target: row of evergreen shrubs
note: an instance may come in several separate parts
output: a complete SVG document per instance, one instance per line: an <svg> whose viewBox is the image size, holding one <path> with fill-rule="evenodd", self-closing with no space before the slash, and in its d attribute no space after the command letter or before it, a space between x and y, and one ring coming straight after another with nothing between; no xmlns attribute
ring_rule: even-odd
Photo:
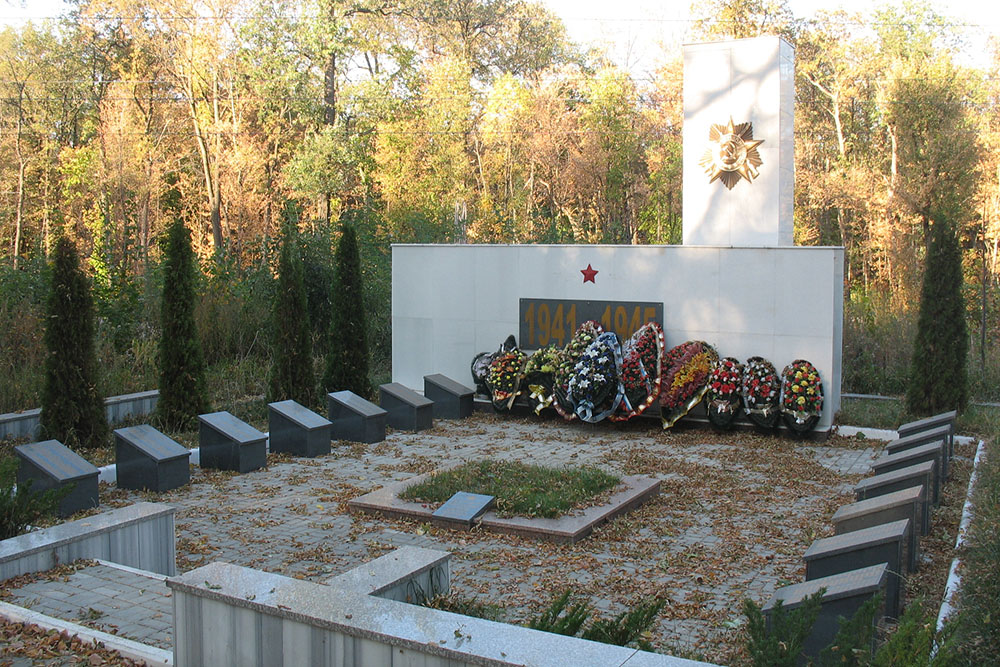
<svg viewBox="0 0 1000 667"><path fill-rule="evenodd" d="M45 325L45 381L42 396L41 431L44 437L57 439L74 448L95 448L107 443L109 434L102 398L97 389L98 366L95 353L95 311L90 281L81 268L75 245L68 237L60 237L55 246ZM164 285L161 306L161 334L158 353L160 395L155 418L158 425L172 431L193 427L197 416L210 410L205 374L205 363L194 322L199 270L187 228L179 215L164 233ZM311 406L315 404L316 390L312 367L313 348L297 229L298 217L294 205L287 206L272 319L273 360L269 376L267 397L270 401L292 399ZM354 228L345 224L336 256L337 268L331 294L333 306L326 367L321 386L326 391L349 389L365 397L370 395L365 315L361 299L361 268Z"/></svg>

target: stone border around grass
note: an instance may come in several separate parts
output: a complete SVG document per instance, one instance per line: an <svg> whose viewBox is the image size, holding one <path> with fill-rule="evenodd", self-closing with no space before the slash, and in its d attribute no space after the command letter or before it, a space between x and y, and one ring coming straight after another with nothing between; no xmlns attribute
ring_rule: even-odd
<svg viewBox="0 0 1000 667"><path fill-rule="evenodd" d="M614 493L605 504L586 508L581 512L552 519L523 517L499 518L494 511L487 511L472 527L495 533L510 534L537 540L571 544L579 541L590 535L594 528L636 508L658 495L660 490L660 480L641 476L622 477L623 490ZM407 480L391 483L374 491L349 501L348 506L352 513L380 514L387 517L410 519L454 529L464 529L464 524L441 520L433 516L433 510L425 504L402 500L398 495L406 488L442 471L438 470L416 476Z"/></svg>

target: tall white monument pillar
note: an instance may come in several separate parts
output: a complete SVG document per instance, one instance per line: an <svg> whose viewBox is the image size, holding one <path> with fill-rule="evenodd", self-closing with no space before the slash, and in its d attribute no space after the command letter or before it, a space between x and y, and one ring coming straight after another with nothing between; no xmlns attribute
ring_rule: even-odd
<svg viewBox="0 0 1000 667"><path fill-rule="evenodd" d="M688 245L771 247L793 245L794 147L793 125L794 109L794 48L779 37L767 36L758 38L684 45L683 205L683 244Z"/></svg>

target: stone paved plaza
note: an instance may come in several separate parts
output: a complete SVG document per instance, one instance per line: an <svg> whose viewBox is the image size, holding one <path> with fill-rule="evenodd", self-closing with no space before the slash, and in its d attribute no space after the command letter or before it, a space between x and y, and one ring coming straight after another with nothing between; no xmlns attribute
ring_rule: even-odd
<svg viewBox="0 0 1000 667"><path fill-rule="evenodd" d="M567 586L592 599L599 615L617 614L645 595L665 595L670 601L651 639L658 650L727 664L736 654L743 597L764 603L776 587L803 577L802 554L815 538L832 534L829 519L838 506L851 501L850 489L867 471L880 443L836 437L823 444L742 433L720 434L702 428L662 432L657 422L594 425L478 413L464 422L438 421L430 431L393 433L376 446L334 442L333 454L313 459L270 458L269 469L238 475L193 469L191 486L157 495L102 488L102 509L147 499L176 506L178 571L220 560L320 582L402 545L413 545L452 552L452 592L505 607L507 621L516 622L534 614ZM384 484L456 462L489 457L552 465L595 464L616 473L650 475L662 480L661 495L631 514L598 528L592 536L573 546L541 543L510 536L447 530L423 524L348 514L345 502ZM170 596L163 583L99 565L25 584L7 594L6 601L165 648L170 648Z"/></svg>

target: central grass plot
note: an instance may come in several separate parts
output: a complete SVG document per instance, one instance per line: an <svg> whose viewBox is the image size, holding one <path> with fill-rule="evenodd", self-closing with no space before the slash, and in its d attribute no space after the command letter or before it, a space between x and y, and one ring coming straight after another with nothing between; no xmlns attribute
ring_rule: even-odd
<svg viewBox="0 0 1000 667"><path fill-rule="evenodd" d="M434 509L460 491L496 497L496 510L486 512L473 526L492 532L512 534L539 540L574 543L588 536L596 526L621 515L642 504L659 493L660 480L636 476L620 478L593 466L555 468L512 461L485 459L435 471L391 484L348 502L351 512L378 514L391 518L407 518L455 528L456 523L434 517Z"/></svg>
<svg viewBox="0 0 1000 667"><path fill-rule="evenodd" d="M445 502L455 494L462 491L496 497L497 516L505 518L514 516L555 518L575 509L580 509L593 502L603 493L618 486L622 479L593 466L554 468L511 461L484 460L465 463L452 469L439 472L403 490L399 495L400 499L432 504Z"/></svg>

